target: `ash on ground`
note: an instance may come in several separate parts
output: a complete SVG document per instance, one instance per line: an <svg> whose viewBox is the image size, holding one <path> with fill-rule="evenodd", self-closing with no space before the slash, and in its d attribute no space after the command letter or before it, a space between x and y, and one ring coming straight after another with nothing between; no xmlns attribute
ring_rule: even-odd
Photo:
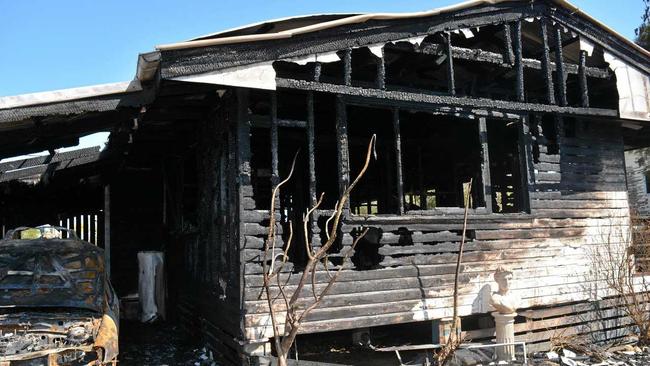
<svg viewBox="0 0 650 366"><path fill-rule="evenodd" d="M199 344L188 343L188 337L177 327L167 322L159 322L152 324L144 324L137 322L122 321L120 329L120 346L119 365L125 366L220 366L215 362L211 360L209 352Z"/></svg>

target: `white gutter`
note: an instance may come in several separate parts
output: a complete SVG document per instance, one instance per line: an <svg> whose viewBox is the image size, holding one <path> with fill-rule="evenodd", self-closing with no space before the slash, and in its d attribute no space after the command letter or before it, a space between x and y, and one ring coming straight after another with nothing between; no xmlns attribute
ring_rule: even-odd
<svg viewBox="0 0 650 366"><path fill-rule="evenodd" d="M512 1L514 0L470 0L458 4L422 12L402 13L374 13L357 15L335 20L274 33L237 36L189 41L176 43L157 45L156 49L163 51L239 43L251 42L269 40L285 39L296 35L318 31L344 25L360 23L370 20L387 20L404 19L425 17L438 15L444 13L461 10L486 4L495 4ZM627 44L650 58L650 52L644 49L609 27L565 0L552 0L557 4L571 11L588 19L620 39ZM515 0L515 1L530 2L532 0Z"/></svg>

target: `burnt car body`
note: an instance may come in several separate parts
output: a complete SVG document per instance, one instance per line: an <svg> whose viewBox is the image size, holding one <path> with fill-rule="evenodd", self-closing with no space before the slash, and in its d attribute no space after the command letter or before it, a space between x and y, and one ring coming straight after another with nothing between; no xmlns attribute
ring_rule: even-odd
<svg viewBox="0 0 650 366"><path fill-rule="evenodd" d="M10 231L0 243L0 366L27 365L31 366L76 365L96 365L113 364L117 361L118 349L119 303L105 272L103 249L78 239L75 233L65 228L44 226L36 228L20 228Z"/></svg>

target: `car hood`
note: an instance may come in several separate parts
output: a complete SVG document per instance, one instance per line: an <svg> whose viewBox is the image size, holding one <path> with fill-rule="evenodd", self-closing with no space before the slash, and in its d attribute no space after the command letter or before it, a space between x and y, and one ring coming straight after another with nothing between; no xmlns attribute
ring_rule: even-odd
<svg viewBox="0 0 650 366"><path fill-rule="evenodd" d="M43 307L72 308L81 308L101 312L103 308L103 298L105 278L103 251L94 245L79 240L57 239L38 239L34 240L0 240L0 307L22 307L39 308Z"/></svg>

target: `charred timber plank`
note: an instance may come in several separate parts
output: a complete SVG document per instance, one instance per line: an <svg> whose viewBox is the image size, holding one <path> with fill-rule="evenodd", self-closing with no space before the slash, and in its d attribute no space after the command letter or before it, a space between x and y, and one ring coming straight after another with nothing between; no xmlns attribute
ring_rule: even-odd
<svg viewBox="0 0 650 366"><path fill-rule="evenodd" d="M451 33L447 31L446 36L446 44L447 66L447 71L448 93L453 96L457 95L456 94L455 89L455 77L454 72L453 53L453 49L451 39Z"/></svg>
<svg viewBox="0 0 650 366"><path fill-rule="evenodd" d="M393 116L392 114L393 129L395 137L396 166L397 191L398 199L398 214L404 214L404 203L403 186L402 165L401 142L401 134L399 108L393 108Z"/></svg>
<svg viewBox="0 0 650 366"><path fill-rule="evenodd" d="M315 135L314 98L313 92L309 91L307 95L307 128L308 150L309 187L310 207L315 207L317 199L316 186L315 159L315 147L314 143Z"/></svg>
<svg viewBox="0 0 650 366"><path fill-rule="evenodd" d="M504 62L513 66L515 58L512 44L512 40L510 24L504 22L503 26L504 38L504 47L505 53L503 58Z"/></svg>
<svg viewBox="0 0 650 366"><path fill-rule="evenodd" d="M486 118L479 118L479 140L481 144L481 155L482 159L481 164L481 172L483 187L483 194L486 210L488 213L492 213L492 200L490 168L489 151L488 146L487 125Z"/></svg>
<svg viewBox="0 0 650 366"><path fill-rule="evenodd" d="M386 106L401 107L411 107L424 104L442 106L453 106L469 108L479 108L500 109L508 111L527 112L556 113L570 115L601 117L618 117L618 111L608 109L567 107L529 103L513 102L480 98L471 98L396 91L386 91L356 87L299 80L278 78L276 82L278 87L282 88L320 92L328 92L347 97L345 102L357 103L365 105L375 103Z"/></svg>
<svg viewBox="0 0 650 366"><path fill-rule="evenodd" d="M555 50L556 62L555 60L557 66L556 71L556 77L557 87L559 94L559 104L563 106L567 106L566 76L563 55L562 28L558 27L555 33Z"/></svg>
<svg viewBox="0 0 650 366"><path fill-rule="evenodd" d="M521 20L514 21L514 38L515 66L516 78L515 90L518 102L522 102L525 100L524 87L524 72L522 51L522 37Z"/></svg>
<svg viewBox="0 0 650 366"><path fill-rule="evenodd" d="M344 75L344 84L349 87L352 83L352 50L347 48L344 52L343 64L344 70L343 69Z"/></svg>
<svg viewBox="0 0 650 366"><path fill-rule="evenodd" d="M552 71L555 67L555 65L551 63L549 46L548 39L548 32L546 18L541 16L540 23L540 33L542 40L543 49L541 65L542 70L546 88L547 102L550 104L555 104L555 94L553 82L553 78Z"/></svg>
<svg viewBox="0 0 650 366"><path fill-rule="evenodd" d="M580 51L579 68L579 79L581 102L581 107L589 107L589 100L587 80L586 69L586 60L587 52L583 50Z"/></svg>
<svg viewBox="0 0 650 366"><path fill-rule="evenodd" d="M270 145L271 153L271 167L272 171L271 182L271 187L275 187L279 182L279 175L278 148L278 129L277 106L277 93L273 92L275 93L271 93L271 120L270 133L271 147Z"/></svg>
<svg viewBox="0 0 650 366"><path fill-rule="evenodd" d="M349 156L347 135L348 137L347 128L347 115L346 106L341 96L337 96L336 101L336 124L337 158L337 164L339 175L339 194L342 194L349 185ZM346 88L353 88L348 86L343 86Z"/></svg>
<svg viewBox="0 0 650 366"><path fill-rule="evenodd" d="M461 47L452 47L453 55L455 59L460 59L470 61L490 63L498 65L504 68L511 68L512 66L503 55L494 52L477 49L473 49ZM446 52L440 45L430 44L426 44L414 48L412 52L433 55L442 55ZM595 78L608 79L614 75L608 69L604 69L593 67L585 67L586 76ZM527 58L522 58L522 64L524 68L538 70L544 70L543 61ZM579 64L564 64L565 74L579 74ZM557 63L550 60L550 55L548 64L549 72L557 71Z"/></svg>
<svg viewBox="0 0 650 366"><path fill-rule="evenodd" d="M386 73L385 64L385 54L383 46L381 49L381 57L378 57L376 61L377 63L377 73L375 82L376 84L376 88L379 89L385 89L385 80L386 76L385 71Z"/></svg>

